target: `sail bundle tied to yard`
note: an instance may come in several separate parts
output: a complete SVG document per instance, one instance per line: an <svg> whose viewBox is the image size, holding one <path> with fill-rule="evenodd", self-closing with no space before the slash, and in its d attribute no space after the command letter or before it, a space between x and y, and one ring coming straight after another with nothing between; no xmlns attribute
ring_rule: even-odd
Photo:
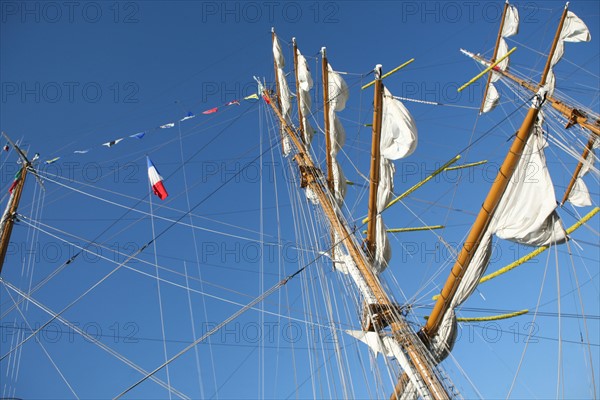
<svg viewBox="0 0 600 400"><path fill-rule="evenodd" d="M544 149L547 145L544 138L540 119L534 127L512 177L487 229L486 230L466 272L461 281L447 311L444 316L437 334L432 339L432 350L437 360L442 361L451 350L456 339L457 329L455 309L463 303L475 290L486 270L492 253L492 236L530 246L545 246L563 243L568 238L556 211L555 192L546 163Z"/></svg>

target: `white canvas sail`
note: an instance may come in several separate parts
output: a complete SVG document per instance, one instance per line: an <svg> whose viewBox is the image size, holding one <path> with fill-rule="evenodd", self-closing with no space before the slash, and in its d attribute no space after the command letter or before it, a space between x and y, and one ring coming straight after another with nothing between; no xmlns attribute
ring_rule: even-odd
<svg viewBox="0 0 600 400"><path fill-rule="evenodd" d="M329 102L330 108L337 112L341 111L345 108L347 99L349 98L349 90L347 85L344 79L340 75L340 74L333 70L330 64L328 64L328 84Z"/></svg>
<svg viewBox="0 0 600 400"><path fill-rule="evenodd" d="M432 349L437 360L442 361L451 350L456 337L456 309L474 292L489 263L492 250L492 233L500 238L532 246L541 246L560 243L566 241L566 234L555 210L556 206L555 193L545 160L544 150L546 143L543 137L540 119L534 127L508 186L474 255L441 322L440 327L432 341Z"/></svg>
<svg viewBox="0 0 600 400"><path fill-rule="evenodd" d="M568 198L568 201L573 205L577 207L584 207L592 205L591 197L588 189L583 179L583 178L593 168L596 157L594 151L600 144L600 140L595 140L592 147L585 158L582 162L582 166L579 172Z"/></svg>
<svg viewBox="0 0 600 400"><path fill-rule="evenodd" d="M394 98L387 88L384 87L382 114L382 122L380 151L381 156L389 160L395 160L406 157L412 154L417 147L418 139L416 123L411 115L402 102Z"/></svg>
<svg viewBox="0 0 600 400"><path fill-rule="evenodd" d="M280 96L281 112L285 122L291 125L291 94L284 70L285 61L279 41L275 34L273 41L273 54L277 70L277 77ZM291 145L290 140L284 128L281 128L283 153L287 156L291 151Z"/></svg>
<svg viewBox="0 0 600 400"><path fill-rule="evenodd" d="M576 15L568 10L560 33L558 42L550 64L550 69L546 81L547 92L550 97L553 93L555 88L555 78L553 70L554 66L558 63L564 54L564 42L587 42L591 40L591 36L589 30L584 22Z"/></svg>
<svg viewBox="0 0 600 400"><path fill-rule="evenodd" d="M334 196L339 206L343 204L347 189L347 185L345 176L341 167L336 159L332 158L332 170L333 180Z"/></svg>
<svg viewBox="0 0 600 400"><path fill-rule="evenodd" d="M490 82L484 103L484 107L483 105L482 112L484 113L488 112L492 110L497 106L499 102L500 96L494 84ZM497 74L493 75L497 77Z"/></svg>
<svg viewBox="0 0 600 400"><path fill-rule="evenodd" d="M333 188L332 193L334 199L340 208L343 204L347 188L346 179L342 168L337 159L338 154L345 142L345 130L338 117L337 113L345 108L345 104L349 95L348 87L343 79L328 63L328 80L329 126L329 135L331 146L330 150L333 181L332 184ZM332 251L334 266L338 271L349 275L356 285L364 300L368 304L373 304L377 302L372 292L364 280L354 261L343 244L340 243L341 239L337 234L333 234L334 244Z"/></svg>
<svg viewBox="0 0 600 400"><path fill-rule="evenodd" d="M583 180L581 175L575 179L576 180L569 195L568 200L572 205L579 207L584 207L592 205L591 197L588 190L587 186Z"/></svg>
<svg viewBox="0 0 600 400"><path fill-rule="evenodd" d="M299 89L297 94L297 98L300 105L300 109L302 114L302 118L300 122L302 129L304 142L309 148L314 134L314 130L309 122L309 117L311 113L311 100L310 91L313 87L313 82L307 62L304 56L297 49L298 69L298 85Z"/></svg>
<svg viewBox="0 0 600 400"><path fill-rule="evenodd" d="M380 176L376 200L377 214L375 217L375 251L373 263L373 269L378 274L382 272L386 269L391 258L391 248L382 215L381 213L392 199L394 186L393 177L395 170L394 164L389 160L381 157L380 162Z"/></svg>
<svg viewBox="0 0 600 400"><path fill-rule="evenodd" d="M519 16L517 8L510 4L507 9L503 23L496 59L500 59L508 53L508 46L505 39L518 33L519 25ZM482 114L493 110L497 106L500 97L498 91L492 82L496 82L500 78L500 74L492 71L492 77L488 89L482 110ZM508 69L509 62L509 58L507 57L496 66L503 71Z"/></svg>
<svg viewBox="0 0 600 400"><path fill-rule="evenodd" d="M505 16L502 31L501 36L506 38L517 34L519 29L519 16L517 8L513 5L509 5Z"/></svg>
<svg viewBox="0 0 600 400"><path fill-rule="evenodd" d="M393 197L394 184L393 177L396 170L392 161L409 156L416 148L418 141L418 134L416 125L413 118L405 106L390 93L388 89L384 87L382 103L382 124L380 142L380 167L377 197L377 213L375 221L375 251L373 267L376 273L380 273L386 268L391 257L391 248L383 219L381 214Z"/></svg>
<svg viewBox="0 0 600 400"><path fill-rule="evenodd" d="M560 243L566 241L566 234L555 210L557 206L554 189L546 163L544 149L547 145L543 135L539 119L529 138L516 169L496 210L492 222L493 232L501 238L532 246L541 246L553 243Z"/></svg>
<svg viewBox="0 0 600 400"><path fill-rule="evenodd" d="M461 280L454 296L444 316L436 334L432 339L432 344L431 349L436 360L440 361L447 357L452 349L456 339L457 331L456 308L463 304L467 299L475 290L481 278L484 274L488 267L492 252L492 236L489 229L484 235L479 246L474 255L467 271Z"/></svg>
<svg viewBox="0 0 600 400"><path fill-rule="evenodd" d="M349 96L349 91L347 85L338 73L334 71L330 64L328 64L328 92L329 114L329 131L331 146L330 152L332 160L333 178L333 188L334 195L338 204L342 204L346 191L346 182L344 174L336 158L345 141L346 136L344 128L336 113L342 111L345 107L346 102Z"/></svg>

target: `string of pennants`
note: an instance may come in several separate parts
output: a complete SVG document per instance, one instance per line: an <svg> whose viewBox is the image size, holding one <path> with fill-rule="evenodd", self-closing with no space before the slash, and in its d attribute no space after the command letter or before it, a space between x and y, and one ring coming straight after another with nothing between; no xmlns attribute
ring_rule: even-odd
<svg viewBox="0 0 600 400"><path fill-rule="evenodd" d="M182 118L175 122L169 122L154 128L143 131L130 135L108 141L94 147L105 147L110 148L127 139L133 139L142 140L147 133L155 130L175 128L176 122L181 122L195 118L197 116L190 111ZM232 100L218 107L210 108L200 113L206 115L217 113L221 108L235 105L241 105L239 100ZM76 150L68 154L85 154L91 151L94 148L87 148L89 149ZM58 156L44 161L45 164L51 164L60 160L63 156ZM253 94L243 98L242 100L258 100L259 98L257 94ZM8 144L3 149L7 152L9 148Z"/></svg>

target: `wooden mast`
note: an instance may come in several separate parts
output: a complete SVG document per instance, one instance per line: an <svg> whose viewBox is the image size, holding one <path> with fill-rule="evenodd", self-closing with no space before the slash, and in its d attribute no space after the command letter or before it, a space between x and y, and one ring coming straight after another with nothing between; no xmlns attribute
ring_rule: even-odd
<svg viewBox="0 0 600 400"><path fill-rule="evenodd" d="M20 176L18 175L17 181L11 195L5 212L0 223L0 273L1 273L15 220L16 214L21 197L27 175L28 169L31 165L24 152L2 131L2 134L17 153L21 159L22 165L20 172Z"/></svg>
<svg viewBox="0 0 600 400"><path fill-rule="evenodd" d="M338 235L354 261L365 282L374 295L381 308L389 311L393 310L392 302L386 293L357 242L353 238L353 234L337 213L336 208L331 202L331 198L327 194L327 189L320 179L321 173L312 160L304 145L295 132L288 125L278 108L274 106L268 91L264 90L263 94L279 119L282 126L289 135L298 152L293 158L299 167L302 179L301 187L308 187L315 193L324 212L331 225L331 229ZM445 388L426 355L423 354L422 345L408 324L399 313L389 312L388 316L393 336L406 352L407 358L426 386L433 399L450 399Z"/></svg>
<svg viewBox="0 0 600 400"><path fill-rule="evenodd" d="M11 195L9 203L0 223L3 229L0 235L0 275L2 270L12 231L16 217L16 214L27 175L29 165L25 165L21 169L20 175Z"/></svg>
<svg viewBox="0 0 600 400"><path fill-rule="evenodd" d="M590 138L581 156L581 158L574 171L573 175L562 199L561 204L565 204L572 190L574 184L578 176L583 165L583 160L585 160L589 154L595 141L600 135L600 119L593 120L591 124L586 114L582 111L566 104L552 96L547 96L546 101L556 110L566 117L568 121L565 127L567 129L573 125L578 124L591 132ZM510 73L499 68L494 68L494 71L511 80L517 83L521 86L533 92L537 91L535 85ZM473 58L483 63L492 63L489 61L478 55L467 53Z"/></svg>
<svg viewBox="0 0 600 400"><path fill-rule="evenodd" d="M434 336L449 305L456 292L457 288L482 240L497 206L512 176L526 144L538 115L543 99L536 98L517 133L510 149L502 165L483 205L454 265L426 324L422 329L423 333L428 337ZM565 6L551 49L539 86L541 87L545 84L551 61L556 48L567 12L567 6Z"/></svg>
<svg viewBox="0 0 600 400"><path fill-rule="evenodd" d="M382 108L383 86L381 78L381 65L377 65L375 69L374 113L373 115L372 144L370 170L370 193L368 205L368 221L366 243L366 247L373 258L375 251L375 232L377 209L377 197L380 175L380 143L382 116Z"/></svg>
<svg viewBox="0 0 600 400"><path fill-rule="evenodd" d="M277 106L279 110L282 110L281 93L280 83L279 78L279 72L277 62L274 58L275 85L276 87L276 91L277 97L276 95ZM274 27L271 28L272 36L272 44L273 50L275 45L276 35ZM281 132L281 138L282 144L285 142L285 136L283 132ZM282 152L285 154L285 149L282 145Z"/></svg>
<svg viewBox="0 0 600 400"><path fill-rule="evenodd" d="M595 136L600 136L600 119L593 120L593 123L588 122L588 118L584 112L576 108L566 104L552 96L547 96L546 101L550 103L552 107L565 116L568 120L566 129L570 128L572 125L577 124L590 131ZM567 188L562 199L561 204L566 202L572 190L574 184L580 172L584 162L592 148L596 138L591 136L581 156L581 159L577 165ZM536 86L528 81L521 79L510 73L499 68L494 68L494 71L517 83L521 86L533 92L536 92ZM467 53L477 60L485 64L494 62L496 54L496 50L492 59L488 60L478 55ZM502 24L499 32L502 32ZM486 94L488 87L486 84Z"/></svg>
<svg viewBox="0 0 600 400"><path fill-rule="evenodd" d="M281 111L281 96L279 82L279 77L277 61L274 58L275 85L276 84L277 101L278 107ZM274 47L276 38L276 34L274 28L271 28L272 36L272 43L274 49Z"/></svg>
<svg viewBox="0 0 600 400"><path fill-rule="evenodd" d="M503 11L499 30L493 54L490 63L495 63L500 43L502 37L502 33L504 25L506 13L508 9L509 5L508 0L506 0ZM486 83L482 101L479 112L483 114L483 110L487 96L489 86L491 82L493 71L490 71L488 75L487 83Z"/></svg>
<svg viewBox="0 0 600 400"><path fill-rule="evenodd" d="M583 164L587 158L594 145L596 139L592 136L589 140L584 150L580 160L576 167L572 177L562 199L561 204L562 206L568 199L570 194L582 168Z"/></svg>
<svg viewBox="0 0 600 400"><path fill-rule="evenodd" d="M596 119L591 122L584 112L566 104L552 96L547 96L546 101L555 109L564 115L569 121L566 127L567 128L575 124L578 124L587 129L595 135L600 137L600 120ZM535 93L537 89L536 85L519 78L508 72L496 67L494 71L517 83L521 86ZM483 63L489 63L491 62L480 56L466 52L468 54L473 58Z"/></svg>
<svg viewBox="0 0 600 400"><path fill-rule="evenodd" d="M326 149L327 180L327 182L330 190L333 191L333 178L332 161L331 148L332 148L330 128L330 117L329 112L330 108L329 97L328 65L326 53L326 47L321 48L322 63L323 105L324 117Z"/></svg>
<svg viewBox="0 0 600 400"><path fill-rule="evenodd" d="M299 128L300 136L306 145L304 133L303 116L301 107L300 90L300 85L298 75L298 52L297 48L296 39L292 37L293 49L294 69L296 88L296 94L298 113Z"/></svg>
<svg viewBox="0 0 600 400"><path fill-rule="evenodd" d="M554 55L560 36L568 10L568 1L564 8L554 40L542 75L539 85L540 88L546 84L546 80L552 63L552 59Z"/></svg>

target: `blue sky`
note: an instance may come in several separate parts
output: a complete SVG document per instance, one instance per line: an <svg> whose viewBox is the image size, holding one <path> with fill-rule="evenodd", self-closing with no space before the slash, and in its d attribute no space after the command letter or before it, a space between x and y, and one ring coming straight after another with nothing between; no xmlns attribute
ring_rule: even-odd
<svg viewBox="0 0 600 400"><path fill-rule="evenodd" d="M440 234L449 243L457 246L465 235L507 149L507 138L518 128L520 115L502 120L521 103L504 88L503 107L476 120L484 83L479 82L458 95L455 89L481 70L458 49L491 54L503 2L168 2L160 1L79 3L2 1L0 35L0 128L43 160L61 157L57 163L41 167L43 175L80 191L75 192L48 180L44 196L29 178L20 213L44 224L30 230L25 221L16 227L2 278L23 291L41 281L78 251L73 247L95 238L106 246L79 258L32 296L55 313L68 305L125 259L153 238L152 230L165 233L128 266L153 275L155 261L171 271L161 270L161 297L169 358L193 338L189 302L197 336L315 257L296 248L295 223L308 208L286 190L293 174L277 150L264 152L275 134L262 102L242 101L240 106L222 106L256 92L254 75L273 81L270 29L274 26L285 48L288 72L292 64L290 45L295 36L315 76L320 68L318 52L325 45L333 68L346 72L352 98L341 115L348 137L343 164L349 180L359 183L368 168L372 91L359 89L375 64L382 64L385 72L413 57L416 62L385 81L395 95L445 104L441 107L406 102L419 127L419 149L409 158L396 164L396 193L408 188L501 121L493 133L464 153L462 162L489 160L488 164L465 173L457 188L458 175L443 175L388 213L389 226L447 225ZM192 398L228 398L343 397L325 307L311 302L324 299L320 292L336 291L342 329L358 329L352 302L344 309L344 285L326 263L319 263L263 303L269 314L251 310L223 331L170 365L171 384ZM563 314L582 313L575 287L580 286L588 321L596 378L598 382L598 217L577 233L578 245L570 246L577 259L574 273L565 247L481 288L465 306L486 310L534 308L548 266L538 318L529 315L491 325L464 325L453 355L485 398L505 397L519 361L528 327L533 325L538 341L529 345L513 397L555 398L558 336L557 285L561 287ZM24 398L74 397L58 370L79 397L113 397L140 378L139 374L55 320L40 340L58 368L33 340L22 346L19 377L9 375L16 367L5 358L0 365L14 396ZM122 268L64 313L64 317L148 371L165 362L156 279ZM394 264L385 277L397 299L436 290L446 277L448 267L430 283L429 279L450 255L436 237L429 232L393 237ZM565 59L556 69L559 91L598 113L598 47L600 6L594 1L576 1L569 7L589 25L592 43L566 44ZM517 47L511 68L537 81L554 33L563 2L518 2L522 30L508 45ZM585 331L581 318L562 317L564 396L573 398L590 397L587 352L578 342ZM346 336L339 339L347 357L355 398L382 397L391 386L387 375L380 375L384 384L365 383L360 361L369 375L369 353ZM560 199L576 161L556 149L548 151L549 167ZM2 356L29 326L15 309L2 318ZM153 159L171 196L165 203L154 197L149 205L145 154ZM489 270L502 267L531 249L503 242ZM348 207L357 220L367 211L361 184L349 188ZM447 361L445 367L467 399L478 396L454 362ZM16 170L14 153L2 153L1 185L4 194ZM146 382L130 393L137 398L166 398L168 393L155 383ZM31 327L45 323L49 317L32 304L22 311ZM144 139L127 139L110 149L101 144L147 130ZM9 307L16 292L1 288L2 314ZM575 221L572 208L560 214L568 227ZM201 230L170 223L162 218L178 219ZM597 178L588 183L598 205ZM431 305L430 296L419 296L418 305ZM191 110L196 118L176 124ZM197 205L192 221L184 212ZM221 107L216 114L201 115L212 107ZM463 311L463 315L480 316L487 313ZM429 309L419 309L416 317L427 315ZM170 130L157 127L176 121ZM166 382L165 370L156 375ZM254 340L258 328L263 340Z"/></svg>

